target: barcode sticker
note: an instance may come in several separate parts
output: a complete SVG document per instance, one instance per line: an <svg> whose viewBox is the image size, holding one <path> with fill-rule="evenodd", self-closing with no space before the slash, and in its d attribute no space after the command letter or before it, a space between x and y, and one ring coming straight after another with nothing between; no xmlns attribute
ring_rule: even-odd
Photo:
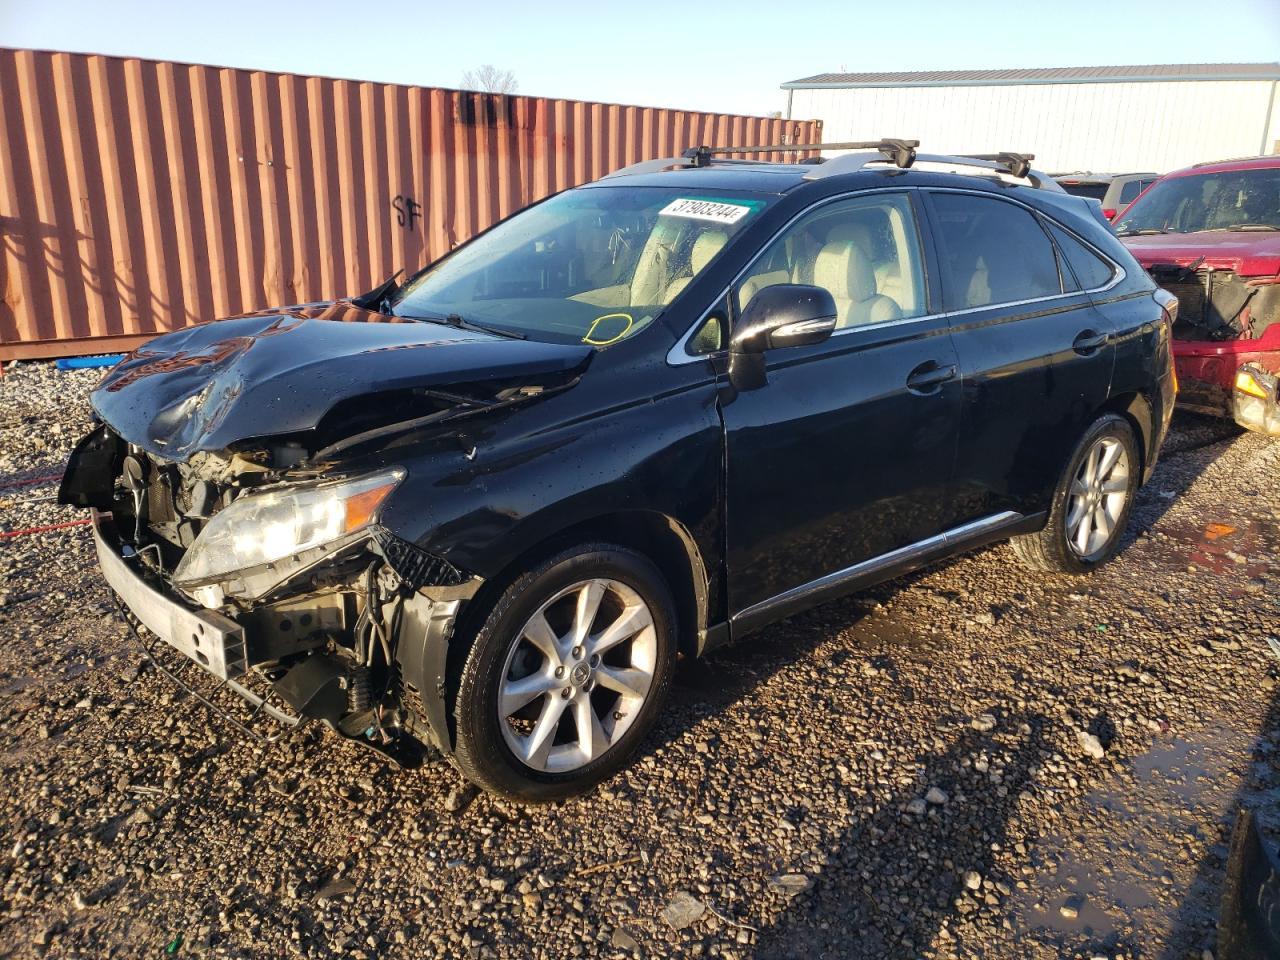
<svg viewBox="0 0 1280 960"><path fill-rule="evenodd" d="M751 212L752 207L716 201L682 198L673 201L660 211L660 215L673 216L712 221L727 224L735 223Z"/></svg>

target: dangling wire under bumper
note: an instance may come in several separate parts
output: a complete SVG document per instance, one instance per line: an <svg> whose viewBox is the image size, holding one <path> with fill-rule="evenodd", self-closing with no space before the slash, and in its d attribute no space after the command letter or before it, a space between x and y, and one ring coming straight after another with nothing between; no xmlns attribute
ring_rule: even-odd
<svg viewBox="0 0 1280 960"><path fill-rule="evenodd" d="M112 590L112 599L120 615L128 626L147 660L158 672L221 718L249 737L265 744L275 744L305 726L310 718L293 713L270 702L276 695L272 691L263 696L235 680L217 678L188 658L183 657L154 635L149 640L146 634L150 633ZM232 711L201 692L183 677L193 668L213 686L211 696L224 690L236 696L251 708L246 719L240 719ZM264 718L278 724L280 729L268 734L255 729L253 725ZM180 665L171 668L162 661L167 652Z"/></svg>

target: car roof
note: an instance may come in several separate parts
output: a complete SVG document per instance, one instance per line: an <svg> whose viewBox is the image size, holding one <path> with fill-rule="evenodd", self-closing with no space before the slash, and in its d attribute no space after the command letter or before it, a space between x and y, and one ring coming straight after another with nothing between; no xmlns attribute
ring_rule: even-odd
<svg viewBox="0 0 1280 960"><path fill-rule="evenodd" d="M1025 156L1002 153L997 161L986 157L952 157L918 154L906 168L865 153L838 156L819 164L811 162L772 163L712 158L700 165L686 165L680 158L645 161L575 189L592 189L616 186L738 191L819 198L860 190L889 189L906 186L979 190L996 195L1013 196L1063 222L1102 222L1100 201L1070 194L1048 175L1030 169ZM1014 170L1025 173L1023 177L1013 177ZM973 172L955 172L956 166Z"/></svg>
<svg viewBox="0 0 1280 960"><path fill-rule="evenodd" d="M885 159L867 154L845 154L819 162L768 162L711 157L702 165L686 165L681 158L647 161L616 172L584 186L593 187L624 185L642 187L656 186L770 193L781 195L806 186L825 190L838 183L844 190L906 185L965 186L985 185L1021 188L1035 193L1037 183L1056 193L1062 189L1047 175L1032 170L1025 178L1013 178L1009 171L983 158L948 157L921 155L907 167L896 166ZM949 165L966 168L966 173L947 169Z"/></svg>
<svg viewBox="0 0 1280 960"><path fill-rule="evenodd" d="M1257 169L1267 169L1280 167L1280 155L1266 155L1260 156L1205 162L1166 174L1167 177L1179 177L1210 173L1218 173L1233 172Z"/></svg>
<svg viewBox="0 0 1280 960"><path fill-rule="evenodd" d="M585 186L654 186L707 189L724 189L781 194L805 182L804 175L814 169L814 165L797 163L762 163L738 161L714 161L704 167L678 167L668 170L629 174L623 170L595 181Z"/></svg>
<svg viewBox="0 0 1280 960"><path fill-rule="evenodd" d="M1160 176L1155 171L1137 171L1139 172L1115 173L1104 173L1078 172L1052 174L1053 178L1059 182L1082 183L1106 183L1124 179L1137 179Z"/></svg>

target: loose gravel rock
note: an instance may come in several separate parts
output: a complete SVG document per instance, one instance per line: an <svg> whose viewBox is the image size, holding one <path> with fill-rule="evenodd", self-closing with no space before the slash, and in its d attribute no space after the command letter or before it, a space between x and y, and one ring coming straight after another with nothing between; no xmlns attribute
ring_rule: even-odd
<svg viewBox="0 0 1280 960"><path fill-rule="evenodd" d="M1234 808L1244 802L1271 816L1280 785L1280 663L1266 641L1280 637L1280 443L1211 421L1179 416L1154 479L1141 494L1124 554L1090 578L1049 578L1023 573L1004 546L983 550L794 618L706 661L682 665L671 705L636 765L587 797L553 807L525 808L475 793L442 761L408 773L317 729L271 747L247 741L142 665L100 582L84 527L0 540L0 955L91 957L156 955L172 944L180 956L361 958L717 955L721 957L1187 957L1209 950ZM78 519L80 513L52 505L50 483L14 484L56 471L88 424L87 392L98 376L23 363L0 378L0 497L0 531Z"/></svg>

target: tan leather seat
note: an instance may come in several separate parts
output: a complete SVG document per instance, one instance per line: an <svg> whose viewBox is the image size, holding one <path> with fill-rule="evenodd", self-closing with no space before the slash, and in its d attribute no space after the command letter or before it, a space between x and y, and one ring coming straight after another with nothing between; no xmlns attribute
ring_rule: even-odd
<svg viewBox="0 0 1280 960"><path fill-rule="evenodd" d="M662 303L661 296L670 279L671 250L656 228L648 239L640 254L630 286L629 296L627 301L628 305L644 305Z"/></svg>
<svg viewBox="0 0 1280 960"><path fill-rule="evenodd" d="M903 315L899 306L892 298L877 293L876 279L869 260L854 242L846 240L829 242L820 250L814 265L814 284L827 289L832 295L837 305L837 328L898 320Z"/></svg>
<svg viewBox="0 0 1280 960"><path fill-rule="evenodd" d="M894 261L876 262L872 259L878 292L893 299L900 305L908 302L899 264ZM868 258L872 250L876 249L871 227L863 223L845 223L832 228L827 238L828 242L843 241L853 241Z"/></svg>
<svg viewBox="0 0 1280 960"><path fill-rule="evenodd" d="M700 234L693 243L689 257L690 275L675 278L667 285L661 302L668 305L677 295L682 292L691 280L706 267L709 262L721 251L728 241L728 236L719 230L707 230Z"/></svg>

